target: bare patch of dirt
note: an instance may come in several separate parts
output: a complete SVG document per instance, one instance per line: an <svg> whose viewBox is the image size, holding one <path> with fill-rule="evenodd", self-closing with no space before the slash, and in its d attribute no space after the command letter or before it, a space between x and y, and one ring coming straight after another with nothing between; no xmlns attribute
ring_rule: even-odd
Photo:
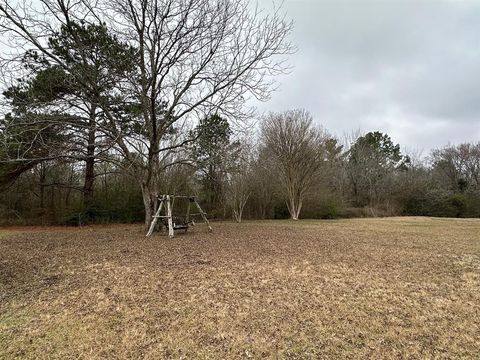
<svg viewBox="0 0 480 360"><path fill-rule="evenodd" d="M214 234L209 234L201 226L186 234L180 233L173 240L160 233L146 239L142 226L133 225L97 226L78 228L13 228L0 238L0 358L62 359L71 358L216 358L220 359L255 358L477 358L480 339L480 221L419 218L393 218L331 221L220 223L214 224Z"/></svg>

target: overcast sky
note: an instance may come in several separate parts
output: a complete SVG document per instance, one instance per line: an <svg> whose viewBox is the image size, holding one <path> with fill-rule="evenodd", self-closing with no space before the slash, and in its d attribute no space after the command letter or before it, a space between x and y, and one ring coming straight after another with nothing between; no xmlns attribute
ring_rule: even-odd
<svg viewBox="0 0 480 360"><path fill-rule="evenodd" d="M318 122L333 134L340 136L358 129L364 131L379 130L387 133L405 149L422 151L426 156L431 148L468 141L480 141L480 1L365 1L285 0L283 9L296 23L292 38L299 51L289 59L294 68L290 75L281 78L281 86L270 102L260 105L263 111L277 111L300 107L309 110ZM258 0L262 6L271 6L272 0Z"/></svg>
<svg viewBox="0 0 480 360"><path fill-rule="evenodd" d="M310 111L318 123L334 134L340 137L358 130L365 132L379 130L387 133L405 149L428 155L431 149L453 143L480 141L480 0L463 1L415 0L285 0L283 10L295 23L292 40L299 50L289 58L293 69L289 75L279 78L281 85L270 101L259 106L261 111L279 111L296 108L304 108ZM274 2L278 4L282 0L256 0L268 11Z"/></svg>

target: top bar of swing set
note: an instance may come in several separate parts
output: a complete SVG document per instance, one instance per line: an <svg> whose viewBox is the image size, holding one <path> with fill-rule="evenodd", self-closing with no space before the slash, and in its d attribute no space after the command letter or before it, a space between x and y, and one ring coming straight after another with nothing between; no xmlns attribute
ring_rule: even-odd
<svg viewBox="0 0 480 360"><path fill-rule="evenodd" d="M159 199L161 199L167 197L165 196L169 196L171 198L186 198L188 199L193 198L197 198L197 196L195 195L190 196L186 195L160 195L156 197Z"/></svg>

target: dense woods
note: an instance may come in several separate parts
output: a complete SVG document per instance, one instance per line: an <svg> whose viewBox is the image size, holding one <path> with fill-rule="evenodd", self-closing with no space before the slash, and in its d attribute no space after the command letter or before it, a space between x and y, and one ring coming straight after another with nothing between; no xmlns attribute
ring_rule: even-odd
<svg viewBox="0 0 480 360"><path fill-rule="evenodd" d="M404 215L480 217L480 143L449 145L421 158L402 153L400 144L395 144L388 134L373 130L344 140L333 136L305 109L258 115L248 109L249 99L268 100L277 76L289 70L284 58L295 49L287 40L292 27L277 10L271 16L251 9L246 1L164 0L155 2L136 0L116 0L100 5L88 1L42 0L39 7L13 5L7 0L0 2L0 30L13 50L2 57L3 93L0 122L0 220L5 223L36 224L80 224L94 222L144 222L148 227L158 194L196 194L210 217L219 219L316 218Z"/></svg>

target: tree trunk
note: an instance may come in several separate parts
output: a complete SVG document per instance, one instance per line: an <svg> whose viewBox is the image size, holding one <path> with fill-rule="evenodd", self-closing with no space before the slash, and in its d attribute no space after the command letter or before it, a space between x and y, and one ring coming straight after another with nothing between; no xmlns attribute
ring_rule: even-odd
<svg viewBox="0 0 480 360"><path fill-rule="evenodd" d="M46 173L45 166L42 162L40 165L40 208L42 212L43 213L45 209L45 191Z"/></svg>
<svg viewBox="0 0 480 360"><path fill-rule="evenodd" d="M294 220L298 220L299 218L300 213L302 206L302 200L299 200L298 204L297 205L295 216Z"/></svg>
<svg viewBox="0 0 480 360"><path fill-rule="evenodd" d="M73 164L70 168L70 172L68 180L68 185L69 185L66 191L65 200L65 204L66 208L69 208L70 204L70 200L72 191L72 186L74 186L73 182L74 172L74 166Z"/></svg>
<svg viewBox="0 0 480 360"><path fill-rule="evenodd" d="M292 220L297 220L299 219L299 215L302 207L302 199L300 198L296 198L292 196L287 204L287 207L289 211Z"/></svg>
<svg viewBox="0 0 480 360"><path fill-rule="evenodd" d="M156 210L158 195L159 167L158 142L156 142L151 146L150 150L148 162L148 167L144 170L144 174L143 178L141 182L142 194L144 203L145 213L145 227L147 231L148 231L154 216Z"/></svg>
<svg viewBox="0 0 480 360"><path fill-rule="evenodd" d="M93 188L95 177L94 171L95 163L95 158L96 122L96 106L93 104L90 113L88 130L87 151L85 162L85 174L83 192L83 204L85 210L90 210L93 204Z"/></svg>
<svg viewBox="0 0 480 360"><path fill-rule="evenodd" d="M291 215L291 219L294 220L298 220L298 212L295 210L294 209Z"/></svg>
<svg viewBox="0 0 480 360"><path fill-rule="evenodd" d="M233 214L234 218L237 223L241 223L242 219L243 210L241 202L241 200L238 200L238 202L235 201L233 208Z"/></svg>
<svg viewBox="0 0 480 360"><path fill-rule="evenodd" d="M142 193L144 205L145 213L145 229L148 231L154 216L156 210L156 206L158 194L154 187L146 185L142 185Z"/></svg>
<svg viewBox="0 0 480 360"><path fill-rule="evenodd" d="M40 163L40 210L42 222L43 225L45 222L45 217L46 213L45 204L45 194L46 176L46 172L45 165L42 161L42 163Z"/></svg>

